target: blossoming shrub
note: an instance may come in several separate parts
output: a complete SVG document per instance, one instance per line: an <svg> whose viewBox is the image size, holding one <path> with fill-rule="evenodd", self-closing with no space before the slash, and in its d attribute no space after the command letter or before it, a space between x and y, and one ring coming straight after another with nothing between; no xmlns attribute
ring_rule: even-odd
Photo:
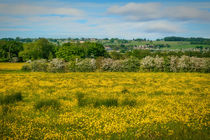
<svg viewBox="0 0 210 140"><path fill-rule="evenodd" d="M54 59L48 63L44 59L32 61L31 63L23 65L22 70L25 71L36 71L41 72L39 71L58 72L93 72L97 71L118 72L137 72L141 70L141 71L146 72L210 72L210 59L208 58L201 58L185 56L181 56L180 58L176 56L169 56L164 58L162 57L157 56L153 57L149 56L147 56L141 60L134 58L130 58L122 60L115 60L108 58L100 58L99 60L93 59L88 58L74 61L66 62L64 60L60 59Z"/></svg>
<svg viewBox="0 0 210 140"><path fill-rule="evenodd" d="M172 56L170 57L169 58L169 66L168 64L169 68L170 69L166 69L170 72L178 72L178 68L177 67L179 59L177 56Z"/></svg>
<svg viewBox="0 0 210 140"><path fill-rule="evenodd" d="M35 72L46 72L47 70L48 65L46 60L44 59L39 59L41 60L36 60L31 62L30 64L31 66L31 70Z"/></svg>
<svg viewBox="0 0 210 140"><path fill-rule="evenodd" d="M103 71L118 72L135 72L139 71L140 65L140 63L138 59L132 58L127 59L123 60L115 60L108 58L109 59L104 59L102 62L101 68Z"/></svg>
<svg viewBox="0 0 210 140"><path fill-rule="evenodd" d="M96 60L94 59L93 59L88 58L84 59L80 61L75 63L75 71L80 72L94 72L96 69Z"/></svg>
<svg viewBox="0 0 210 140"><path fill-rule="evenodd" d="M23 65L21 69L23 71L31 71L32 69L30 64L27 63Z"/></svg>
<svg viewBox="0 0 210 140"><path fill-rule="evenodd" d="M113 67L114 63L113 65L114 61L115 60L108 58L107 59L103 59L102 62L101 69L104 71L112 71Z"/></svg>
<svg viewBox="0 0 210 140"><path fill-rule="evenodd" d="M52 62L51 60L48 66L48 71L51 72L65 72L65 69L66 65L64 60L62 59L54 58L56 59L52 59Z"/></svg>
<svg viewBox="0 0 210 140"><path fill-rule="evenodd" d="M162 57L157 56L155 57L147 56L141 60L141 68L145 71L163 71L164 69L164 58Z"/></svg>
<svg viewBox="0 0 210 140"><path fill-rule="evenodd" d="M171 57L170 58L170 71L175 72L207 72L209 71L209 67L208 62L209 64L209 59L207 58L200 58L185 56L181 56L180 58L173 56Z"/></svg>
<svg viewBox="0 0 210 140"><path fill-rule="evenodd" d="M157 71L162 72L166 71L164 72L208 72L210 71L209 64L210 63L208 58L201 58L185 56L181 56L180 58L176 56L170 56L164 59L165 58L157 56L155 57L147 56L141 60L141 69L144 71L152 71L156 72Z"/></svg>

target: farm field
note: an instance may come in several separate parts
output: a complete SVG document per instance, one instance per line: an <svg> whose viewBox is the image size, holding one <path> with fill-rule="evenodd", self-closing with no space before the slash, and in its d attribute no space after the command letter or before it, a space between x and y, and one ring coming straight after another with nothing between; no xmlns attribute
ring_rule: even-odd
<svg viewBox="0 0 210 140"><path fill-rule="evenodd" d="M73 73L54 73L32 72L0 72L0 137L3 139L93 139L197 139L204 140L209 138L209 128L210 112L209 108L210 104L210 75L199 73L141 73L127 72L81 73L77 72ZM19 70L17 66L15 70Z"/></svg>

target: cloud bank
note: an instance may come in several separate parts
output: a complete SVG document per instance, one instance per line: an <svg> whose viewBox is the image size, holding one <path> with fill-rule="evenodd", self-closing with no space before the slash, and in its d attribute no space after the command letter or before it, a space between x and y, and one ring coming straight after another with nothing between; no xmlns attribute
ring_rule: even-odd
<svg viewBox="0 0 210 140"><path fill-rule="evenodd" d="M103 38L106 37L110 38L115 37L131 39L134 38L159 38L171 35L181 36L190 35L190 36L197 35L206 37L210 37L210 3L206 2L204 3L200 2L194 3L179 2L171 3L173 2L163 3L159 2L153 3L116 3L108 1L108 2L101 1L98 3L89 2L83 3L75 3L63 0L55 1L43 1L38 2L31 0L27 0L27 2L12 2L13 0L6 2L0 2L0 37L14 37L18 36L31 37L93 37Z"/></svg>
<svg viewBox="0 0 210 140"><path fill-rule="evenodd" d="M204 10L197 8L193 7L179 6L165 6L160 3L129 3L123 6L113 6L108 9L108 13L118 15L123 17L127 20L138 21L144 21L155 20L166 19L178 21L190 21L188 20L200 21L209 22L210 20L210 13L208 10Z"/></svg>
<svg viewBox="0 0 210 140"><path fill-rule="evenodd" d="M0 12L1 14L10 15L24 16L41 15L59 15L76 16L83 16L84 14L85 13L81 10L74 8L59 7L43 6L32 5L24 4L15 4L17 5L9 4L0 4Z"/></svg>

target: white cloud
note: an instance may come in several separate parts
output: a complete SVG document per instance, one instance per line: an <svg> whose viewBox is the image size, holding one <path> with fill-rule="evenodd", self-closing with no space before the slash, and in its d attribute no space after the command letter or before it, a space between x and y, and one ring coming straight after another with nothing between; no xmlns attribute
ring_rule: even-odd
<svg viewBox="0 0 210 140"><path fill-rule="evenodd" d="M145 23L144 28L145 26L145 30L146 32L161 33L180 33L184 31L185 30L181 28L181 25L183 24L178 23L174 23L166 21L151 21L153 22L149 22Z"/></svg>
<svg viewBox="0 0 210 140"><path fill-rule="evenodd" d="M32 31L30 29L22 28L0 28L0 31Z"/></svg>
<svg viewBox="0 0 210 140"><path fill-rule="evenodd" d="M42 6L35 5L19 4L11 5L13 4L0 4L0 12L1 14L10 15L18 15L22 16L27 15L29 16L34 15L39 15L54 14L63 15L76 16L80 16L84 15L84 12L81 10L74 8L60 7Z"/></svg>
<svg viewBox="0 0 210 140"><path fill-rule="evenodd" d="M95 5L86 3L74 4L70 3L66 4L58 3L38 3L28 3L12 5L13 4L0 4L0 31L6 33L7 31L14 36L18 35L14 33L21 33L23 30L26 37L34 36L37 37L41 36L54 37L97 37L101 38L106 37L110 38L115 37L131 39L134 38L158 38L169 35L174 35L188 33L184 28L192 21L198 20L199 21L208 21L210 17L208 12L202 9L202 10L196 5L189 7L184 7L180 4L175 4L165 5L158 3L129 3L123 6L111 6L108 10L109 15L105 12L108 6L100 5L97 10L97 4ZM112 15L120 15L123 19ZM189 34L193 31L190 29ZM207 5L202 5L207 7ZM79 22L83 20L84 22Z"/></svg>
<svg viewBox="0 0 210 140"><path fill-rule="evenodd" d="M181 6L165 6L159 3L129 3L123 6L113 6L108 9L108 13L113 14L119 15L126 18L128 20L136 21L155 20L165 19L183 21L191 20L200 21L210 21L210 12L206 10L202 10L198 8L193 7Z"/></svg>

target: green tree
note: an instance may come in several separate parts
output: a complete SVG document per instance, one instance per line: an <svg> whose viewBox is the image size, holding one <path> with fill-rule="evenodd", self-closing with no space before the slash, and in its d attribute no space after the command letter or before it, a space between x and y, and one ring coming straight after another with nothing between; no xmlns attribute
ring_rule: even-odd
<svg viewBox="0 0 210 140"><path fill-rule="evenodd" d="M24 50L18 54L24 59L22 60L28 60L33 59L31 60L42 59L48 59L49 57L49 55L54 55L55 51L55 50L54 46L50 43L49 42L47 39L41 38L40 39L34 42L24 44Z"/></svg>
<svg viewBox="0 0 210 140"><path fill-rule="evenodd" d="M18 53L23 50L23 44L21 42L13 41L14 40L10 41L1 40L0 43L0 56L1 60L7 61L11 61L13 57L18 57Z"/></svg>
<svg viewBox="0 0 210 140"><path fill-rule="evenodd" d="M63 46L59 48L57 52L56 53L56 57L65 59L66 61L73 60L76 58L96 58L100 56L106 57L108 55L105 49L102 44L96 43L86 42L84 43L67 43L63 44Z"/></svg>

